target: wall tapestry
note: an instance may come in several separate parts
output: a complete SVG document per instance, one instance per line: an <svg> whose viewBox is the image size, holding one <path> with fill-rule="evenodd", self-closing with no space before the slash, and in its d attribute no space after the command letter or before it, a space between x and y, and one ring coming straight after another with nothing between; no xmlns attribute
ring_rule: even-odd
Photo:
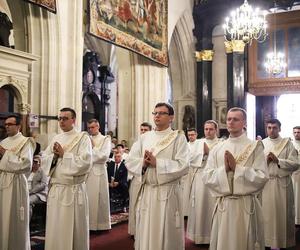
<svg viewBox="0 0 300 250"><path fill-rule="evenodd" d="M168 55L167 51L168 47L167 41L168 37L167 23L168 17L167 12L168 8L167 4L169 0L89 0L89 33L95 36L144 56L156 62L165 66L168 66Z"/></svg>
<svg viewBox="0 0 300 250"><path fill-rule="evenodd" d="M24 0L26 1L33 4L39 5L39 6L44 8L51 12L56 13L56 0Z"/></svg>

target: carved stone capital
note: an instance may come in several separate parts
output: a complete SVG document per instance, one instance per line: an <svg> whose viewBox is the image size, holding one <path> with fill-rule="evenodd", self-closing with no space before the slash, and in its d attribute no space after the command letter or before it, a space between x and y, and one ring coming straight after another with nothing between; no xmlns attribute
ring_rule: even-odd
<svg viewBox="0 0 300 250"><path fill-rule="evenodd" d="M233 52L232 45L231 41L226 41L224 42L225 48L226 55L227 54L232 53Z"/></svg>
<svg viewBox="0 0 300 250"><path fill-rule="evenodd" d="M231 41L226 41L224 42L225 46L225 50L227 54L230 53L235 52L244 53L245 43L241 40L233 40Z"/></svg>
<svg viewBox="0 0 300 250"><path fill-rule="evenodd" d="M197 62L204 61L212 61L213 59L214 51L212 50L204 50L200 51L196 51L195 53L195 57Z"/></svg>
<svg viewBox="0 0 300 250"><path fill-rule="evenodd" d="M21 114L26 114L30 113L31 109L31 105L27 103L20 103L22 104L18 104L18 109Z"/></svg>

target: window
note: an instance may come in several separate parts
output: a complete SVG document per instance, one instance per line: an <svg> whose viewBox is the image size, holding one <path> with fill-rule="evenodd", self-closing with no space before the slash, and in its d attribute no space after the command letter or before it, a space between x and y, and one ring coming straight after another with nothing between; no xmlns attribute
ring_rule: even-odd
<svg viewBox="0 0 300 250"><path fill-rule="evenodd" d="M283 93L294 93L295 91L300 93L300 11L290 11L292 12L276 13L276 28L275 25L275 20L274 15L268 15L269 34L266 40L262 43L253 42L251 46L249 46L249 75L248 88L250 93L257 95L279 95ZM287 65L286 70L277 75L269 74L265 69L264 64L268 53L274 50L274 39L276 36L276 51L284 52Z"/></svg>

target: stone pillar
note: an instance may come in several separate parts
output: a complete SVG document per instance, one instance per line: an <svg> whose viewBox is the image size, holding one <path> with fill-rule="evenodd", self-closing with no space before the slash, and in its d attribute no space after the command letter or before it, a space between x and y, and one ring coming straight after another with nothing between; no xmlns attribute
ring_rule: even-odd
<svg viewBox="0 0 300 250"><path fill-rule="evenodd" d="M197 52L196 50L195 55L197 63L197 74L196 91L197 95L196 104L197 112L196 119L196 123L197 129L199 136L203 136L204 122L207 120L212 119L212 70L213 50L202 50Z"/></svg>
<svg viewBox="0 0 300 250"><path fill-rule="evenodd" d="M229 109L233 107L240 107L245 108L245 78L244 55L244 51L245 45L242 40L235 40L231 41L225 41L225 45L227 56L227 108Z"/></svg>

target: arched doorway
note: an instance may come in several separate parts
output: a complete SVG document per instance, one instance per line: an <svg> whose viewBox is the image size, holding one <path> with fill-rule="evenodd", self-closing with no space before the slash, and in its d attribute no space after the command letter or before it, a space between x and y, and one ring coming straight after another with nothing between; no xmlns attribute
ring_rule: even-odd
<svg viewBox="0 0 300 250"><path fill-rule="evenodd" d="M9 85L4 85L4 86L0 88L0 125L3 125L4 119L10 114L15 113L15 107L17 103L16 93L13 87Z"/></svg>

